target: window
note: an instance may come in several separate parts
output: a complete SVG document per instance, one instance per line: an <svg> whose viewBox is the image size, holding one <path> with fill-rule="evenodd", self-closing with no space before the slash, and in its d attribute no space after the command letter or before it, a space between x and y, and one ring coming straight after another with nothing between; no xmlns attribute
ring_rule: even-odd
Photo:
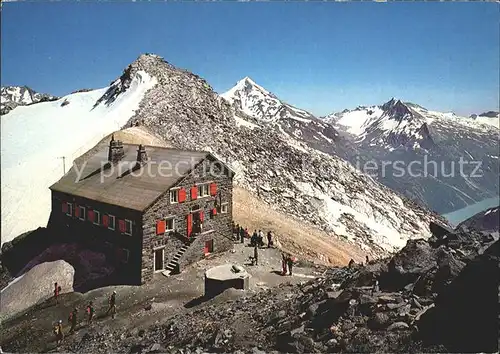
<svg viewBox="0 0 500 354"><path fill-rule="evenodd" d="M198 192L199 197L205 197L209 196L209 184L200 184L199 186L198 184L198 188L199 194Z"/></svg>
<svg viewBox="0 0 500 354"><path fill-rule="evenodd" d="M129 259L129 255L130 253L128 249L123 248L119 248L118 250L117 248L117 257L120 262L124 263L128 263Z"/></svg>
<svg viewBox="0 0 500 354"><path fill-rule="evenodd" d="M100 225L101 221L100 214L100 212L96 210L94 210L94 224L99 225Z"/></svg>
<svg viewBox="0 0 500 354"><path fill-rule="evenodd" d="M125 222L125 234L130 235L132 235L132 221L126 219Z"/></svg>
<svg viewBox="0 0 500 354"><path fill-rule="evenodd" d="M179 189L174 189L176 190L170 190L170 203L178 203L179 201Z"/></svg>
<svg viewBox="0 0 500 354"><path fill-rule="evenodd" d="M128 263L129 259L130 251L127 249L123 249L123 257L122 262L124 263Z"/></svg>
<svg viewBox="0 0 500 354"><path fill-rule="evenodd" d="M79 216L80 220L85 220L86 216L86 211L85 207L82 206L78 206L79 210Z"/></svg>
<svg viewBox="0 0 500 354"><path fill-rule="evenodd" d="M115 230L115 216L113 215L108 215L109 219L109 223L108 228L111 230Z"/></svg>
<svg viewBox="0 0 500 354"><path fill-rule="evenodd" d="M173 231L175 227L175 219L173 218L168 218L164 221L166 221L166 231Z"/></svg>
<svg viewBox="0 0 500 354"><path fill-rule="evenodd" d="M73 215L73 204L71 203L67 203L68 206L67 213L66 215L71 216Z"/></svg>
<svg viewBox="0 0 500 354"><path fill-rule="evenodd" d="M221 206L221 213L227 213L228 211L228 203L226 202L224 203L222 203Z"/></svg>

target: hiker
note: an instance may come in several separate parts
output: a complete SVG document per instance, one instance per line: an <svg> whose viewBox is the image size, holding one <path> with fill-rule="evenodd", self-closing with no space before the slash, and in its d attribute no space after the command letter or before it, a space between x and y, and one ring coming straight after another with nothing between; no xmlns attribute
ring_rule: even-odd
<svg viewBox="0 0 500 354"><path fill-rule="evenodd" d="M290 254L287 259L287 263L289 272L289 275L292 276L292 274L293 262L294 262L292 257Z"/></svg>
<svg viewBox="0 0 500 354"><path fill-rule="evenodd" d="M255 244L254 249L254 264L257 265L258 265L258 248L257 244Z"/></svg>
<svg viewBox="0 0 500 354"><path fill-rule="evenodd" d="M94 315L94 310L93 303L94 302L90 301L87 307L87 323L89 326L93 323L92 322Z"/></svg>
<svg viewBox="0 0 500 354"><path fill-rule="evenodd" d="M287 273L287 256L283 251L282 253L282 274L284 277Z"/></svg>
<svg viewBox="0 0 500 354"><path fill-rule="evenodd" d="M379 291L379 284L378 280L375 280L375 282L372 289L372 296L374 293L378 293Z"/></svg>
<svg viewBox="0 0 500 354"><path fill-rule="evenodd" d="M240 242L243 243L244 243L245 230L244 230L242 226L241 225L239 232Z"/></svg>
<svg viewBox="0 0 500 354"><path fill-rule="evenodd" d="M232 231L233 235L235 231L235 223L236 222L232 221Z"/></svg>
<svg viewBox="0 0 500 354"><path fill-rule="evenodd" d="M369 258L367 254L366 256L366 262L367 266L369 262Z"/></svg>
<svg viewBox="0 0 500 354"><path fill-rule="evenodd" d="M233 238L234 236L236 240L238 240L238 236L239 230L240 229L239 224L236 224L235 228L233 230Z"/></svg>
<svg viewBox="0 0 500 354"><path fill-rule="evenodd" d="M245 232L244 230L245 236L244 234L245 238L249 239L247 238L249 238L249 233L248 228L245 228Z"/></svg>
<svg viewBox="0 0 500 354"><path fill-rule="evenodd" d="M77 316L78 310L79 309L75 308L74 309L70 314L68 319L68 323L69 321L71 325L69 333L70 334L74 333L77 323Z"/></svg>
<svg viewBox="0 0 500 354"><path fill-rule="evenodd" d="M271 248L272 244L273 246L272 236L272 232L270 231L268 231L267 236L268 244L268 248Z"/></svg>
<svg viewBox="0 0 500 354"><path fill-rule="evenodd" d="M116 312L116 291L113 291L113 292L109 298L108 303L109 301L109 307L105 315L108 315L111 311L112 319L114 319Z"/></svg>
<svg viewBox="0 0 500 354"><path fill-rule="evenodd" d="M255 246L257 243L258 236L257 231L258 230L254 230L254 232L250 240L250 244L251 246Z"/></svg>
<svg viewBox="0 0 500 354"><path fill-rule="evenodd" d="M62 324L62 320L59 320L55 327L54 328L54 333L56 336L56 343L58 347L62 342L64 339L64 334Z"/></svg>
<svg viewBox="0 0 500 354"><path fill-rule="evenodd" d="M354 266L355 262L352 258L351 258L348 264L348 267L351 268Z"/></svg>
<svg viewBox="0 0 500 354"><path fill-rule="evenodd" d="M258 243L259 247L260 247L264 246L263 237L264 239L264 234L262 230L259 230L258 235Z"/></svg>
<svg viewBox="0 0 500 354"><path fill-rule="evenodd" d="M54 295L55 303L58 304L59 302L59 296L61 289L61 288L56 281L54 284Z"/></svg>

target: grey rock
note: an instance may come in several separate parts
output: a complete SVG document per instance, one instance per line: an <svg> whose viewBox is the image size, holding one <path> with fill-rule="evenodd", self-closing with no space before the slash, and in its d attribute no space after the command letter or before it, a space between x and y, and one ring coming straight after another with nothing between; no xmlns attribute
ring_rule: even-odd
<svg viewBox="0 0 500 354"><path fill-rule="evenodd" d="M408 329L409 327L409 325L407 323L403 322L395 322L387 327L387 330L390 331L395 331L399 330Z"/></svg>

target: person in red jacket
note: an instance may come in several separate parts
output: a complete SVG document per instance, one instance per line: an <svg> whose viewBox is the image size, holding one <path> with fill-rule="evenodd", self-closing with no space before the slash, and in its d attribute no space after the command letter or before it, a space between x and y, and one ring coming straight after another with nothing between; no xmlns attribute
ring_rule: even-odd
<svg viewBox="0 0 500 354"><path fill-rule="evenodd" d="M54 295L55 303L58 304L59 302L59 297L61 289L60 285L59 287L57 281L54 285Z"/></svg>

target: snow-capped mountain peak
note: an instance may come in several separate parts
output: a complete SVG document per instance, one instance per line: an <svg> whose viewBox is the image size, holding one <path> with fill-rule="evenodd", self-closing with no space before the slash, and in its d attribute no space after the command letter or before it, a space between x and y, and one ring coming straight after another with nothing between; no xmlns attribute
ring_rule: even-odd
<svg viewBox="0 0 500 354"><path fill-rule="evenodd" d="M235 86L230 89L226 92L220 95L236 109L241 111L247 115L263 122L274 122L282 118L290 118L303 121L304 119L309 120L315 117L310 113L292 106L282 101L275 95L258 84L247 76L237 82Z"/></svg>
<svg viewBox="0 0 500 354"><path fill-rule="evenodd" d="M381 109L384 111L384 115L390 119L401 121L406 119L411 120L414 116L410 108L399 99L392 98L391 100L382 105Z"/></svg>
<svg viewBox="0 0 500 354"><path fill-rule="evenodd" d="M1 141L2 172L1 187L2 191L1 206L3 211L1 217L2 224L1 239L5 242L22 233L46 223L50 214L50 192L48 187L59 179L65 171L61 157L65 158L66 167L70 166L75 159L90 149L107 135L124 126L137 109L146 92L157 84L157 79L143 71L137 70L137 61L128 67L120 78L114 81L107 87L99 89L69 94L55 101L45 102L17 107L1 119ZM37 171L36 176L31 176L27 171Z"/></svg>
<svg viewBox="0 0 500 354"><path fill-rule="evenodd" d="M0 111L2 115L6 114L16 107L21 106L28 105L40 102L55 100L59 98L57 97L46 94L39 93L27 86L5 86L0 88L1 100L1 106Z"/></svg>

